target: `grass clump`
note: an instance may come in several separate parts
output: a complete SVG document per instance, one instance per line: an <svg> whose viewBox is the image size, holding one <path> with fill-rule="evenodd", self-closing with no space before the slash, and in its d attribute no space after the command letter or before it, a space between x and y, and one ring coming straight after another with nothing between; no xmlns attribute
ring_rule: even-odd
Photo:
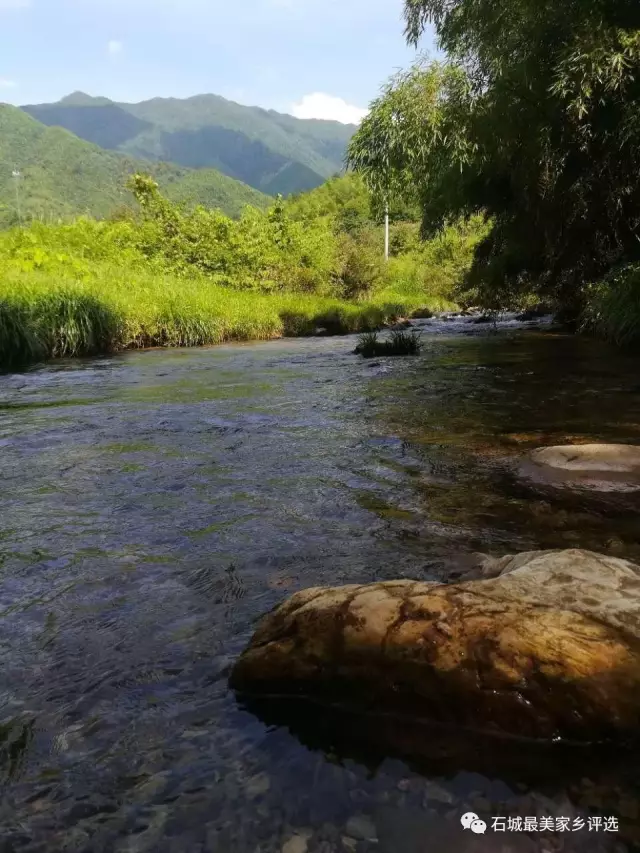
<svg viewBox="0 0 640 853"><path fill-rule="evenodd" d="M374 331L365 333L360 335L354 353L359 354L366 358L385 356L403 356L419 354L422 348L419 331L412 330L410 331L393 331L388 339L382 341L378 337L378 333Z"/></svg>

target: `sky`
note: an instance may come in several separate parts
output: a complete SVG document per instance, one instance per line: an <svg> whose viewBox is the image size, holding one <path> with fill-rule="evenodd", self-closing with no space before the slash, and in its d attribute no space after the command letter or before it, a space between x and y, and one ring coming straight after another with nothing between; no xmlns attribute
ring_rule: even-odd
<svg viewBox="0 0 640 853"><path fill-rule="evenodd" d="M359 121L384 81L398 68L409 66L417 52L407 46L403 37L402 0L0 0L0 101L20 105L55 101L76 90L130 103L155 97L184 97L211 92L243 104L256 105L307 118L327 118L345 122ZM432 38L428 33L420 46L421 52L432 51Z"/></svg>

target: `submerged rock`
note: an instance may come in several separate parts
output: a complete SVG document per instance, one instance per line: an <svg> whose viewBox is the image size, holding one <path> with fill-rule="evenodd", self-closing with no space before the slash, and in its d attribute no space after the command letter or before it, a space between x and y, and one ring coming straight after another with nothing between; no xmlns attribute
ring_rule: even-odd
<svg viewBox="0 0 640 853"><path fill-rule="evenodd" d="M392 712L524 736L596 739L636 731L640 720L640 568L630 562L577 550L533 552L483 562L478 571L482 578L449 585L401 580L367 585L309 589L298 593L263 619L250 644L233 669L231 683L238 691L266 695L309 696L330 703L344 703L374 712Z"/></svg>
<svg viewBox="0 0 640 853"><path fill-rule="evenodd" d="M432 310L425 307L417 309L413 311L411 315L412 319L431 319L434 317L434 313Z"/></svg>
<svg viewBox="0 0 640 853"><path fill-rule="evenodd" d="M601 491L635 491L640 489L640 446L616 444L587 444L545 447L531 452L530 461L523 466L524 473L531 475L534 479L541 480L559 485L565 485Z"/></svg>
<svg viewBox="0 0 640 853"><path fill-rule="evenodd" d="M515 319L520 322L527 322L533 320L535 320L553 315L553 310L550 306L542 305L537 306L526 310L516 315Z"/></svg>
<svg viewBox="0 0 640 853"><path fill-rule="evenodd" d="M640 447L632 445L616 444L586 444L584 445L572 445L556 446L538 449L532 453L532 458L540 464L544 464L567 470L609 471L622 472L640 472Z"/></svg>

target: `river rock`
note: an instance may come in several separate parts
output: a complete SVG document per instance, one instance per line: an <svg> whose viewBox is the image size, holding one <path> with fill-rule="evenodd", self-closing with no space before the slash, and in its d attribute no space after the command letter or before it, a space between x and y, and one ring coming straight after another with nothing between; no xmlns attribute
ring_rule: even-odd
<svg viewBox="0 0 640 853"><path fill-rule="evenodd" d="M401 318L395 322L387 326L389 331L402 331L412 326L411 320Z"/></svg>
<svg viewBox="0 0 640 853"><path fill-rule="evenodd" d="M533 308L528 309L516 315L515 320L519 322L528 322L533 320L537 320L543 317L547 317L553 314L553 310L550 306L540 305Z"/></svg>
<svg viewBox="0 0 640 853"><path fill-rule="evenodd" d="M312 835L312 831L305 831L305 832L294 835L285 842L282 847L282 853L306 853L309 839Z"/></svg>
<svg viewBox="0 0 640 853"><path fill-rule="evenodd" d="M640 489L640 446L617 444L587 444L583 445L566 445L546 447L533 451L530 456L529 466L525 465L525 473L529 473L536 479L541 479L558 484L572 485L602 491L634 491Z"/></svg>
<svg viewBox="0 0 640 853"><path fill-rule="evenodd" d="M266 616L232 671L231 683L237 690L256 695L305 696L329 703L353 704L369 712L392 712L494 731L548 738L558 736L591 739L636 731L640 722L640 566L580 549L533 552L487 560L478 569L480 578L449 585L405 580L302 590Z"/></svg>
<svg viewBox="0 0 640 853"><path fill-rule="evenodd" d="M347 823L346 828L347 835L353 838L370 841L377 841L377 835L376 828L371 818L365 815L355 815L350 817Z"/></svg>

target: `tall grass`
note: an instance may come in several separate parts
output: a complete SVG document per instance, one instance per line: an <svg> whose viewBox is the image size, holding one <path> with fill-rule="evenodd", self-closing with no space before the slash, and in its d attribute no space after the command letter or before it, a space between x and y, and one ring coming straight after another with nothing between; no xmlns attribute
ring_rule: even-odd
<svg viewBox="0 0 640 853"><path fill-rule="evenodd" d="M89 278L83 279L59 273L7 270L0 279L0 366L11 367L56 357L88 355L149 346L192 346L216 344L228 341L255 340L313 334L319 327L329 333L361 332L375 329L387 322L408 314L419 305L412 299L393 301L378 297L364 301L349 301L301 293L265 294L235 290L218 285L203 277L184 278L104 265Z"/></svg>
<svg viewBox="0 0 640 853"><path fill-rule="evenodd" d="M421 244L416 223L395 226L392 260L383 264L383 231L371 221L364 219L357 228L341 229L342 215L294 218L280 199L266 214L248 208L238 221L201 207L189 212L163 198L152 178L136 175L132 187L142 209L139 216L109 223L82 217L64 225L34 225L0 233L0 368L57 357L98 354L137 347L206 345L230 341L313 334L319 327L329 334L372 331L397 318L453 308L454 292L471 260L473 246L481 230L479 223L450 226L434 239Z"/></svg>

